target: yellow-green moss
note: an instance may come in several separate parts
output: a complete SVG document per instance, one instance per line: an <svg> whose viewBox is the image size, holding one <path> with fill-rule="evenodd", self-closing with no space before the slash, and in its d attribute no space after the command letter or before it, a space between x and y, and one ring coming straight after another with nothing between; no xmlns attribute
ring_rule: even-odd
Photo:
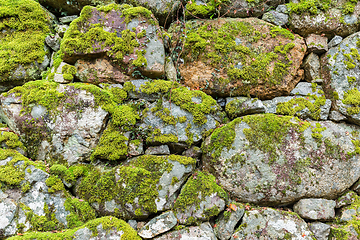
<svg viewBox="0 0 360 240"><path fill-rule="evenodd" d="M90 157L90 160L94 160L99 158L102 159L106 159L112 161L118 160L126 158L126 157L128 153L128 148L127 144L128 138L124 136L124 134L120 131L114 125L110 123L106 130L103 133L100 139L98 144L92 153Z"/></svg>
<svg viewBox="0 0 360 240"><path fill-rule="evenodd" d="M25 175L25 171L24 171L27 165L28 164L21 164L17 165L16 163L20 161L28 162L29 160L24 156L15 150L9 149L4 149L0 148L0 160L4 160L11 156L12 160L10 161L5 165L0 166L0 187L6 187L6 185L17 186L21 185L20 184L24 179Z"/></svg>
<svg viewBox="0 0 360 240"><path fill-rule="evenodd" d="M73 239L75 232L83 228L87 228L92 231L94 236L96 236L98 232L96 228L98 226L101 224L103 229L108 232L108 231L113 230L122 231L123 235L121 236L121 240L141 240L136 231L128 224L124 221L111 216L99 218L92 220L88 221L87 223L80 227L74 229L70 229L60 232L56 233L50 232L28 232L20 236L14 236L7 239L12 240L30 240L34 239L41 240L69 240Z"/></svg>
<svg viewBox="0 0 360 240"><path fill-rule="evenodd" d="M342 103L349 105L353 105L351 106L346 108L348 114L351 115L358 114L360 111L360 93L357 88L353 88L344 93L344 97L342 101Z"/></svg>
<svg viewBox="0 0 360 240"><path fill-rule="evenodd" d="M66 218L68 224L68 228L73 228L78 227L91 220L96 218L96 214L94 209L89 205L89 203L83 200L80 200L76 198L70 198L72 197L68 198L67 198L64 204L66 210L71 212L70 213Z"/></svg>
<svg viewBox="0 0 360 240"><path fill-rule="evenodd" d="M169 93L172 88L174 88L178 87L179 84L176 82L161 80L155 80L147 82L140 87L141 92L148 94L160 93L162 94Z"/></svg>
<svg viewBox="0 0 360 240"><path fill-rule="evenodd" d="M0 2L0 32L3 32L0 37L0 71L1 81L8 81L10 71L15 70L20 65L26 65L36 62L41 63L44 59L46 53L44 49L44 42L46 35L50 33L50 17L35 0L18 0L6 1L4 0Z"/></svg>
<svg viewBox="0 0 360 240"><path fill-rule="evenodd" d="M228 198L227 193L217 184L214 176L206 172L196 171L188 180L183 187L178 197L175 202L173 209L178 212L185 211L192 206L196 206L196 209L200 209L200 203L205 200L206 197L215 194L226 201ZM219 214L221 209L215 206L211 209L205 209L204 218L208 219ZM188 218L186 224L192 224L197 220Z"/></svg>
<svg viewBox="0 0 360 240"><path fill-rule="evenodd" d="M331 0L301 0L300 2L296 3L291 2L287 4L287 6L290 11L290 13L295 13L300 14L306 12L310 13L311 15L315 15L321 12L322 11L327 11L333 4Z"/></svg>
<svg viewBox="0 0 360 240"><path fill-rule="evenodd" d="M177 143L178 141L178 137L172 134L161 134L161 130L159 129L155 129L155 130L151 132L150 136L147 137L146 142L149 143L159 143L163 144L170 143Z"/></svg>
<svg viewBox="0 0 360 240"><path fill-rule="evenodd" d="M316 123L316 127L311 129L312 131L312 136L313 138L318 140L322 138L322 136L321 132L327 129L325 128L327 127L321 127L323 126L319 123Z"/></svg>
<svg viewBox="0 0 360 240"><path fill-rule="evenodd" d="M45 182L48 187L49 187L48 190L49 193L53 193L58 191L65 190L64 185L59 177L55 176L49 176L51 177L47 178Z"/></svg>
<svg viewBox="0 0 360 240"><path fill-rule="evenodd" d="M50 173L56 175L62 179L66 182L72 184L74 184L78 178L86 174L88 170L86 169L88 169L86 165L74 165L68 168L66 166L59 164L55 164L50 167Z"/></svg>
<svg viewBox="0 0 360 240"><path fill-rule="evenodd" d="M0 133L0 143L2 146L3 147L14 149L19 148L26 151L26 149L23 144L19 139L19 138L16 134L12 132L7 132L3 131L1 132Z"/></svg>

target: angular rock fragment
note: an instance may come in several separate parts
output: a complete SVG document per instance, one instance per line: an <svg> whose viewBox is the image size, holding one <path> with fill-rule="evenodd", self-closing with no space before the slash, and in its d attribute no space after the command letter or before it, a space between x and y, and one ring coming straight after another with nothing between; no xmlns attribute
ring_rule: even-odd
<svg viewBox="0 0 360 240"><path fill-rule="evenodd" d="M152 219L142 228L138 231L138 233L142 238L149 239L168 231L171 229L177 224L177 220L173 212L169 211L162 214Z"/></svg>
<svg viewBox="0 0 360 240"><path fill-rule="evenodd" d="M302 199L295 204L293 208L294 208L294 211L298 213L302 218L304 218L312 220L324 221L333 219L335 216L335 210L336 202L332 200L322 199L317 199L313 198L315 199Z"/></svg>

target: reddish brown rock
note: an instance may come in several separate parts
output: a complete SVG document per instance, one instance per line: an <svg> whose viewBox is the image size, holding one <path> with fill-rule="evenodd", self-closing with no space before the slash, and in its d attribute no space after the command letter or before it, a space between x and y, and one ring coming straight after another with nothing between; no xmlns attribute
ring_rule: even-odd
<svg viewBox="0 0 360 240"><path fill-rule="evenodd" d="M213 96L245 96L249 95L263 99L270 99L277 96L289 94L303 76L303 70L299 69L306 51L306 46L303 39L287 30L255 18L245 19L222 19L202 21L190 21L186 23L186 39L179 57L184 63L178 65L182 78L182 83L192 89L199 89ZM173 35L173 48L177 50L176 40L185 40L179 33L181 27L174 25L169 30Z"/></svg>

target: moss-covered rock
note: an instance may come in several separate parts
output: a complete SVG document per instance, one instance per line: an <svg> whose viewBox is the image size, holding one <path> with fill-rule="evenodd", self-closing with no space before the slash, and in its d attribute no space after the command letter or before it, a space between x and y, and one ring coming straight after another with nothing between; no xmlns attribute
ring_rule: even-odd
<svg viewBox="0 0 360 240"><path fill-rule="evenodd" d="M93 149L97 146L102 132L106 125L109 116L111 116L111 124L115 127L123 132L130 130L136 122L139 117L134 108L129 105L122 104L127 95L125 91L119 88L109 88L106 86L102 89L93 85L79 83L75 83L68 85L64 85L43 80L30 82L21 87L17 87L6 93L1 96L1 116L8 124L8 126L20 136L22 142L26 145L30 157L36 159L65 161L71 164L83 161L88 161ZM105 152L110 154L109 149L105 146L107 141L110 141L108 136L110 129L103 136L97 149L95 149L94 157L104 158ZM108 156L113 160L118 157L122 158L123 154L116 154L112 149L114 155ZM123 150L126 156L126 145Z"/></svg>
<svg viewBox="0 0 360 240"><path fill-rule="evenodd" d="M22 0L6 1L4 0L0 2L0 88L0 92L4 92L17 85L23 84L25 81L40 79L40 74L47 66L50 62L50 52L45 46L45 38L50 32L50 16L36 1L30 0Z"/></svg>
<svg viewBox="0 0 360 240"><path fill-rule="evenodd" d="M293 202L305 196L316 198L335 198L353 184L358 178L360 173L354 166L360 163L358 159L359 150L358 127L334 123L329 121L321 122L312 122L304 121L288 116L282 116L269 114L251 115L239 118L222 127L217 129L206 140L203 145L203 162L206 169L213 173L223 187L241 201L262 204L274 205Z"/></svg>
<svg viewBox="0 0 360 240"><path fill-rule="evenodd" d="M106 239L115 238L127 240L139 240L141 239L137 234L135 230L128 224L124 221L115 217L103 217L92 220L85 224L77 228L56 233L52 232L29 232L24 234L20 236L15 236L7 239L16 240L34 240L32 239L41 240L49 240L72 239L81 240L85 239L89 239L100 236Z"/></svg>
<svg viewBox="0 0 360 240"><path fill-rule="evenodd" d="M88 200L100 215L113 215L127 219L143 219L153 213L170 209L172 204L176 197L176 193L189 175L193 170L195 166L196 160L188 157L173 155L165 156L143 155L136 158L129 160L125 165L108 170L94 169L90 171L82 178L80 183L76 187L76 192L78 197Z"/></svg>
<svg viewBox="0 0 360 240"><path fill-rule="evenodd" d="M212 217L216 216L225 209L225 205L228 198L227 193L217 184L214 176L206 172L196 171L188 180L183 187L173 207L173 210L180 223L183 224L189 225L200 222L209 220Z"/></svg>
<svg viewBox="0 0 360 240"><path fill-rule="evenodd" d="M186 29L178 24L173 24L168 31L172 34L173 46L176 58L179 53L184 60L184 64L179 65L182 81L187 86L193 89L201 90L213 96L253 96L263 99L267 99L289 93L301 78L303 71L299 69L306 51L306 46L304 41L300 36L292 34L290 31L255 18L238 19L222 18L215 20L196 20L186 22Z"/></svg>
<svg viewBox="0 0 360 240"><path fill-rule="evenodd" d="M125 76L125 78L142 76L140 74L150 77L161 77L164 73L164 69L165 53L161 35L157 22L150 11L142 7L133 7L125 4L123 5L111 4L110 5L98 7L97 8L88 6L84 7L79 17L71 23L69 28L65 34L61 46L64 61L74 65L78 59L83 59L87 61L92 58L100 58L105 55L109 61L108 64L112 65L116 71L113 75ZM95 70L89 78L94 78L93 83L101 74L101 70L98 74ZM89 64L86 66L77 64L77 68L85 67L89 71L93 68Z"/></svg>

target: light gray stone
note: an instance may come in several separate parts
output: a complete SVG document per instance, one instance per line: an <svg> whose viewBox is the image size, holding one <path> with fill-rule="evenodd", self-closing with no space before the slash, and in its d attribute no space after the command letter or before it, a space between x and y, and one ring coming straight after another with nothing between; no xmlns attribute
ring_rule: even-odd
<svg viewBox="0 0 360 240"><path fill-rule="evenodd" d="M319 240L328 240L329 234L330 234L330 230L331 226L327 224L319 222L308 223L310 229L314 234L316 239Z"/></svg>
<svg viewBox="0 0 360 240"><path fill-rule="evenodd" d="M338 208L352 204L357 198L359 196L353 191L349 191L341 196L337 199L336 200L336 206L334 207Z"/></svg>
<svg viewBox="0 0 360 240"><path fill-rule="evenodd" d="M262 16L262 20L269 22L275 25L282 26L286 25L288 22L288 15L277 11L272 10L268 12L267 12Z"/></svg>
<svg viewBox="0 0 360 240"><path fill-rule="evenodd" d="M226 240L230 239L232 234L234 233L235 227L243 216L245 211L245 209L243 205L235 202L231 202L228 206L228 207L221 215L217 220L216 222L216 226L214 228L215 235L216 235L218 239L222 240Z"/></svg>
<svg viewBox="0 0 360 240"><path fill-rule="evenodd" d="M335 210L336 202L332 200L322 199L317 199L313 198L315 199L302 199L297 202L293 207L294 211L298 213L302 218L304 218L312 220L330 220L334 218L335 216Z"/></svg>
<svg viewBox="0 0 360 240"><path fill-rule="evenodd" d="M145 154L152 155L168 155L170 154L170 150L168 146L166 145L159 145L161 146L157 146L149 147L145 152Z"/></svg>
<svg viewBox="0 0 360 240"><path fill-rule="evenodd" d="M283 211L281 211L269 208L265 208L261 209L257 209L246 211L242 220L241 224L235 233L232 235L231 240L244 239L297 239L312 240L314 236L308 227L305 221L295 214ZM262 238L257 237L260 235Z"/></svg>
<svg viewBox="0 0 360 240"><path fill-rule="evenodd" d="M77 15L70 15L72 16L68 16L60 17L59 19L60 23L65 24L69 24L74 20L80 16Z"/></svg>
<svg viewBox="0 0 360 240"><path fill-rule="evenodd" d="M339 222L346 222L352 220L357 214L360 209L348 208L346 208L342 210L341 215L339 220L341 221Z"/></svg>
<svg viewBox="0 0 360 240"><path fill-rule="evenodd" d="M187 239L196 240L215 240L217 239L209 222L205 222L205 223L200 224L200 226L194 226L182 229L182 230L173 231L169 233L163 235L159 237L154 238L154 240L183 240Z"/></svg>
<svg viewBox="0 0 360 240"><path fill-rule="evenodd" d="M69 27L68 25L55 25L55 30L58 35L62 38Z"/></svg>
<svg viewBox="0 0 360 240"><path fill-rule="evenodd" d="M276 11L281 13L288 14L289 12L288 7L285 5L281 5L283 4L279 5L276 7Z"/></svg>
<svg viewBox="0 0 360 240"><path fill-rule="evenodd" d="M306 96L315 95L316 97L320 97L324 96L322 87L316 84L315 83L315 87L313 84L306 82L299 82L296 86L291 92L290 95L293 96L297 95L298 96Z"/></svg>
<svg viewBox="0 0 360 240"><path fill-rule="evenodd" d="M46 44L54 51L56 52L57 51L60 49L60 41L61 41L60 37L57 33L54 35L48 35L45 39Z"/></svg>
<svg viewBox="0 0 360 240"><path fill-rule="evenodd" d="M138 156L144 154L143 143L142 141L137 142L131 141L129 141L128 150L128 154L132 156Z"/></svg>
<svg viewBox="0 0 360 240"><path fill-rule="evenodd" d="M178 80L177 79L177 72L174 64L171 58L166 58L165 65L165 73L167 80L174 81Z"/></svg>
<svg viewBox="0 0 360 240"><path fill-rule="evenodd" d="M127 224L128 223L134 230L137 230L137 221L135 220L128 220Z"/></svg>
<svg viewBox="0 0 360 240"><path fill-rule="evenodd" d="M343 121L347 119L347 117L337 111L330 111L329 118L331 120L337 122Z"/></svg>
<svg viewBox="0 0 360 240"><path fill-rule="evenodd" d="M305 41L307 45L307 50L310 54L312 52L317 54L321 54L326 52L327 50L328 52L328 41L327 37L314 34L310 34L305 40Z"/></svg>
<svg viewBox="0 0 360 240"><path fill-rule="evenodd" d="M341 43L341 41L344 39L340 36L337 35L333 37L328 44L328 47L331 48L336 46Z"/></svg>
<svg viewBox="0 0 360 240"><path fill-rule="evenodd" d="M177 223L177 219L172 211L168 211L150 220L143 228L138 231L138 233L142 238L149 239L168 231L174 227Z"/></svg>
<svg viewBox="0 0 360 240"><path fill-rule="evenodd" d="M228 115L231 119L242 116L247 115L253 114L264 113L265 111L265 107L262 102L262 101L256 98L238 97L235 98L229 97L227 98L226 99L226 103L225 110Z"/></svg>

